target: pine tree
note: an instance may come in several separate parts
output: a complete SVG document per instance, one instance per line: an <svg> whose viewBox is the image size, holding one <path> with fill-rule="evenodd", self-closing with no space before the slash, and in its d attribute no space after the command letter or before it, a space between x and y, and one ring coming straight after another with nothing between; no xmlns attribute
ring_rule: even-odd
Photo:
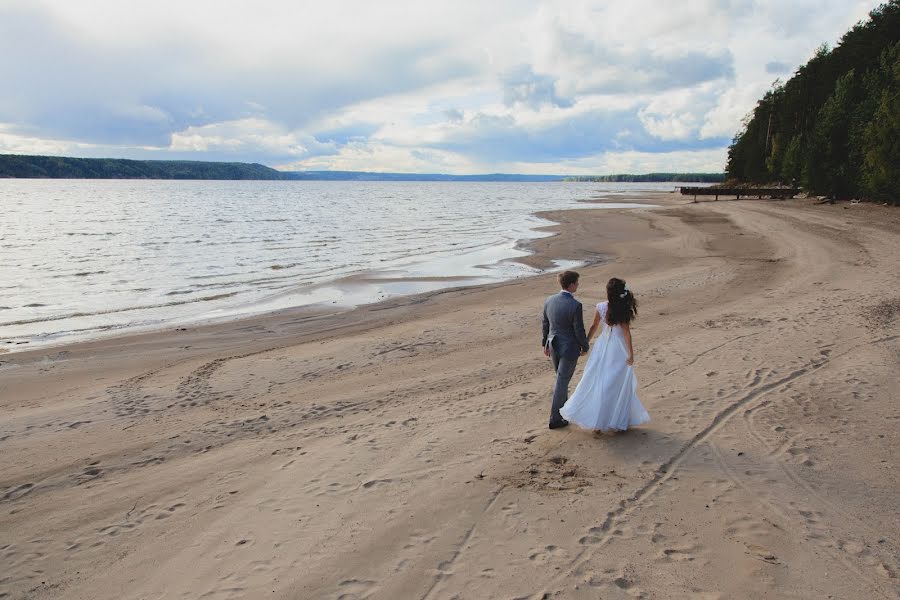
<svg viewBox="0 0 900 600"><path fill-rule="evenodd" d="M868 20L855 24L832 50L825 44L783 84L777 81L746 118L728 150L727 175L729 179L757 183L778 181L804 185L811 192L841 197L864 197L897 202L900 162L897 143L900 138L898 89L900 85L900 0L891 0L871 11Z"/></svg>
<svg viewBox="0 0 900 600"><path fill-rule="evenodd" d="M896 44L883 54L881 62L882 71L886 76L887 84L882 91L872 119L866 128L864 137L863 183L866 193L874 199L889 201L895 204L900 203L900 44Z"/></svg>

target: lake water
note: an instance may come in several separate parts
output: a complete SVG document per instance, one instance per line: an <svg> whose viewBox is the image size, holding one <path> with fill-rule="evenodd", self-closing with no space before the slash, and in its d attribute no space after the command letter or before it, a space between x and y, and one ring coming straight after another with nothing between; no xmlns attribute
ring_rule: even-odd
<svg viewBox="0 0 900 600"><path fill-rule="evenodd" d="M533 275L536 271L513 260L525 254L516 242L545 235L534 228L551 224L534 216L536 211L585 207L577 202L602 194L672 190L677 184L393 182L58 180L0 180L0 348L13 351L122 331L162 327L313 304L351 305L443 287L481 283Z"/></svg>

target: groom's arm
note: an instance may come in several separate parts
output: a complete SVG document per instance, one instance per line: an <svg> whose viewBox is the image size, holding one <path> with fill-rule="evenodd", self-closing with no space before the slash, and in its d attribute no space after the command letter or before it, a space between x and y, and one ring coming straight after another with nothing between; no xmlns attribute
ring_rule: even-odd
<svg viewBox="0 0 900 600"><path fill-rule="evenodd" d="M549 333L550 326L549 319L547 315L547 306L545 301L543 310L542 323L542 348L546 350L547 344L547 340Z"/></svg>
<svg viewBox="0 0 900 600"><path fill-rule="evenodd" d="M575 336L583 352L587 352L589 349L589 341L586 334L583 319L583 314L582 305L579 301L575 309L574 314L573 328L575 332Z"/></svg>

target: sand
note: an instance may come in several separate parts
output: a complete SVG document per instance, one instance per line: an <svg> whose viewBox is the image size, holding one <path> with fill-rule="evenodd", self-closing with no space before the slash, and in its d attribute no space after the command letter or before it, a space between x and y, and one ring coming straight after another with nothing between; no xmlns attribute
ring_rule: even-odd
<svg viewBox="0 0 900 600"><path fill-rule="evenodd" d="M296 311L214 325L0 356L0 598L132 599L229 598L474 598L900 598L900 480L896 466L900 427L900 212L873 205L816 205L812 200L688 202L664 193L644 199L666 208L619 211L582 210L553 214L560 235L536 242L533 264L547 266L549 258L586 259L579 296L588 308L602 299L603 284L610 275L625 277L641 302L634 338L640 395L653 420L649 425L615 436L546 428L553 371L540 350L540 306L556 286L553 273L493 286L447 290L332 314Z"/></svg>

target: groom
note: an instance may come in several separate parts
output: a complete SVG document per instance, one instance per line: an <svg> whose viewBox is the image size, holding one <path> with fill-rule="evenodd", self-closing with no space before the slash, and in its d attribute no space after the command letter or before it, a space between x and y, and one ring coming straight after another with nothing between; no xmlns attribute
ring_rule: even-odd
<svg viewBox="0 0 900 600"><path fill-rule="evenodd" d="M569 383L574 373L579 356L588 352L589 345L584 326L582 312L582 305L573 295L578 289L579 273L572 271L564 271L557 276L562 291L546 299L543 310L542 343L544 355L551 357L557 377L553 392L549 429L563 428L569 424L560 414L560 410L567 400Z"/></svg>

